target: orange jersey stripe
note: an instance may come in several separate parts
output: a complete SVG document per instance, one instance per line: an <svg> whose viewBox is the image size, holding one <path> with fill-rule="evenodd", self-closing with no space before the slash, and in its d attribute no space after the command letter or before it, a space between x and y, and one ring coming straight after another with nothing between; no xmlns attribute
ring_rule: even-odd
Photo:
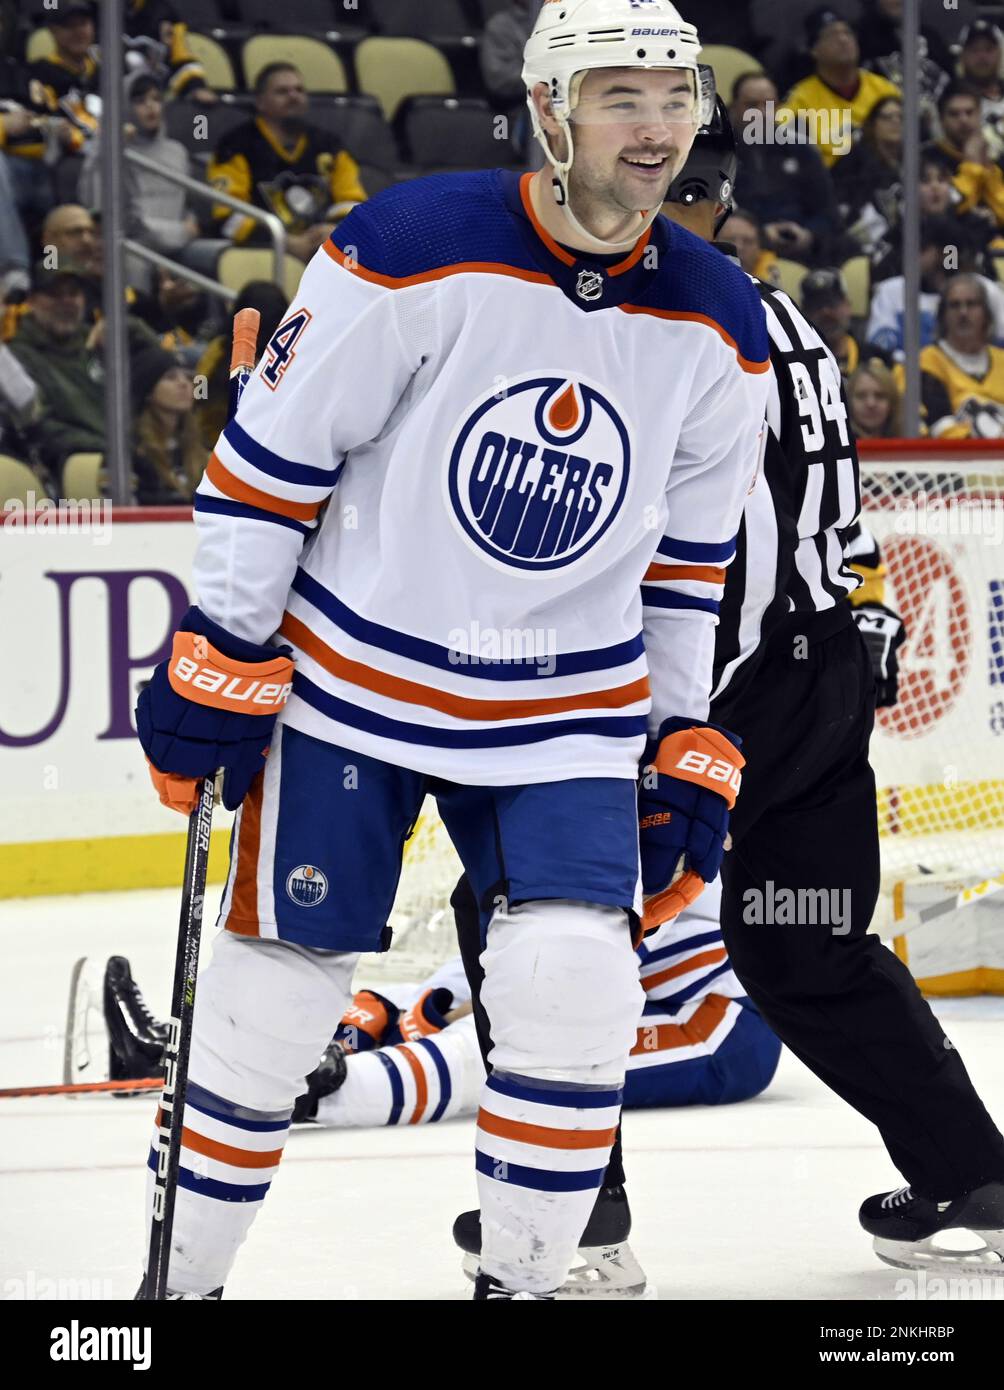
<svg viewBox="0 0 1004 1390"><path fill-rule="evenodd" d="M207 478L220 491L233 500L303 522L312 521L317 515L323 503L297 503L277 497L253 487L240 479L225 466L214 452L205 470Z"/></svg>
<svg viewBox="0 0 1004 1390"><path fill-rule="evenodd" d="M738 363L744 371L754 374L764 374L770 370L770 362L768 358L758 363L745 358L739 351L737 342L722 326L706 315L691 312L664 310L651 307L629 304L622 304L616 307L627 313L645 314L669 320L702 324L714 330L735 353Z"/></svg>
<svg viewBox="0 0 1004 1390"><path fill-rule="evenodd" d="M650 691L647 676L620 687L574 695L532 700L488 700L461 696L382 672L340 654L307 628L303 622L287 612L280 626L280 634L293 642L333 676L374 692L405 703L427 707L458 718L484 720L525 718L591 707L620 708L648 698Z"/></svg>
<svg viewBox="0 0 1004 1390"><path fill-rule="evenodd" d="M182 1147L199 1154L237 1167L251 1169L270 1168L278 1164L283 1154L283 1148L264 1152L247 1151L206 1137L183 1126L182 1135Z"/></svg>
<svg viewBox="0 0 1004 1390"><path fill-rule="evenodd" d="M726 579L726 568L710 566L666 564L654 563L649 566L644 577L644 581L691 580L723 585Z"/></svg>
<svg viewBox="0 0 1004 1390"><path fill-rule="evenodd" d="M660 972L642 979L643 988L648 991L663 983L686 974L700 967L720 963L726 959L726 951L724 946L702 952Z"/></svg>
<svg viewBox="0 0 1004 1390"><path fill-rule="evenodd" d="M395 1050L405 1058L413 1074L416 1085L416 1103L415 1107L408 1124L415 1124L419 1123L428 1103L428 1088L424 1070L419 1060L407 1045L399 1045Z"/></svg>
<svg viewBox="0 0 1004 1390"><path fill-rule="evenodd" d="M503 1118L481 1108L478 1113L478 1126L486 1133L541 1147L571 1151L595 1149L612 1145L616 1134L616 1127L600 1130L561 1130Z"/></svg>
<svg viewBox="0 0 1004 1390"><path fill-rule="evenodd" d="M264 774L260 773L255 779L247 796L242 804L234 887L230 909L225 927L237 934L253 937L260 936L257 905L257 870L260 846L261 814Z"/></svg>
<svg viewBox="0 0 1004 1390"><path fill-rule="evenodd" d="M722 996L708 995L688 1021L682 1024L656 1024L639 1027L636 1042L629 1055L643 1055L692 1045L706 1041L725 1018L730 1000Z"/></svg>
<svg viewBox="0 0 1004 1390"><path fill-rule="evenodd" d="M531 171L522 175L519 185L520 198L525 212L538 236L553 256L569 267L576 264L577 257L564 249L547 231L539 219L533 206L530 190L530 185L535 173ZM607 276L617 276L632 268L643 255L651 236L651 227L639 239L631 252L627 253L623 259L607 269Z"/></svg>
<svg viewBox="0 0 1004 1390"><path fill-rule="evenodd" d="M347 256L329 240L324 243L324 250L332 260L350 272L370 282L391 289L403 288L442 279L451 275L469 273L483 273L501 275L543 285L553 285L551 278L544 273L527 271L501 263L487 262L460 262L404 277L391 277L364 267L354 258Z"/></svg>

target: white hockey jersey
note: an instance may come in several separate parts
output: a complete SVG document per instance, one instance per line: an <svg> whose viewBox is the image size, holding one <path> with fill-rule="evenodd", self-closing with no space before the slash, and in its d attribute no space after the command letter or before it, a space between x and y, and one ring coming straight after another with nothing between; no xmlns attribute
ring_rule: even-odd
<svg viewBox="0 0 1004 1390"><path fill-rule="evenodd" d="M212 619L250 641L279 637L293 648L297 673L283 721L311 735L402 766L463 783L497 785L591 776L636 777L646 735L670 715L707 718L718 601L761 446L770 365L763 309L753 284L716 250L661 217L628 256L597 258L558 246L532 213L528 175L491 171L432 177L396 187L354 210L309 264L291 310L268 346L197 490L196 601Z"/></svg>

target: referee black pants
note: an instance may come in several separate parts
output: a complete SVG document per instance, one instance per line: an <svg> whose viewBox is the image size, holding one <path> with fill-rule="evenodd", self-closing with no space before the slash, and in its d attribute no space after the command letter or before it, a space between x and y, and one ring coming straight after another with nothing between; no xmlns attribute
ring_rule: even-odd
<svg viewBox="0 0 1004 1390"><path fill-rule="evenodd" d="M875 782L867 757L874 713L870 661L854 623L831 613L790 620L773 638L748 687L714 702L712 720L741 735L746 761L742 789L731 819L733 847L723 860L722 931L733 967L752 1000L784 1043L828 1086L877 1126L894 1163L914 1190L937 1201L952 1198L987 1181L1004 1179L1004 1141L980 1100L962 1062L904 965L869 929L879 890L879 847Z"/></svg>

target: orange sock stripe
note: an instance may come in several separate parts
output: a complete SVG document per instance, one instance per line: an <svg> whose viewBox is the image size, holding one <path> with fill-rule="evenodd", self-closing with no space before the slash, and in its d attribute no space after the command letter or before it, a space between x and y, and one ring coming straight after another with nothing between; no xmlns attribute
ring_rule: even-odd
<svg viewBox="0 0 1004 1390"><path fill-rule="evenodd" d="M689 1046L707 1041L726 1016L730 1000L724 996L708 995L689 1020L682 1024L657 1024L639 1027L636 1042L631 1051L630 1056L643 1055Z"/></svg>
<svg viewBox="0 0 1004 1390"><path fill-rule="evenodd" d="M708 965L719 964L727 958L724 946L720 948L712 948L689 958L665 970L642 979L642 986L647 992L661 984L689 973L693 970Z"/></svg>
<svg viewBox="0 0 1004 1390"><path fill-rule="evenodd" d="M424 1070L419 1060L407 1045L399 1045L395 1050L404 1056L414 1076L416 1085L416 1105L413 1113L409 1120L409 1124L415 1124L419 1123L428 1103L428 1089Z"/></svg>
<svg viewBox="0 0 1004 1390"><path fill-rule="evenodd" d="M490 700L462 696L376 670L365 664L342 655L309 630L302 621L286 612L279 630L281 635L294 643L330 674L349 683L401 702L432 709L457 718L492 720L527 718L589 708L621 708L649 699L650 689L647 676L618 687L552 698L513 700Z"/></svg>
<svg viewBox="0 0 1004 1390"><path fill-rule="evenodd" d="M569 1151L595 1149L611 1146L616 1135L616 1128L600 1130L561 1130L513 1120L498 1116L482 1107L478 1113L478 1126L488 1134L538 1146Z"/></svg>
<svg viewBox="0 0 1004 1390"><path fill-rule="evenodd" d="M644 580L649 582L656 581L689 580L704 582L723 586L726 579L726 568L710 566L652 563L646 572Z"/></svg>
<svg viewBox="0 0 1004 1390"><path fill-rule="evenodd" d="M308 523L315 519L321 507L322 502L300 503L276 497L245 482L230 471L214 452L205 470L205 475L218 490L234 500L256 508Z"/></svg>
<svg viewBox="0 0 1004 1390"><path fill-rule="evenodd" d="M247 1151L206 1137L183 1126L182 1135L182 1147L196 1153L236 1167L251 1169L261 1169L275 1167L279 1162L283 1154L283 1148L264 1152Z"/></svg>
<svg viewBox="0 0 1004 1390"><path fill-rule="evenodd" d="M261 807L265 774L259 773L242 805L234 885L230 909L225 926L236 934L252 937L260 936L257 897L257 871L260 848L261 824Z"/></svg>

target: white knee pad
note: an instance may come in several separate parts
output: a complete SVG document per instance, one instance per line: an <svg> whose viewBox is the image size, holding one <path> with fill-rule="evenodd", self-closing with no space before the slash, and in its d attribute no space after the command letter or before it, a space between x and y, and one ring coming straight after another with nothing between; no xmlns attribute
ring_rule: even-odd
<svg viewBox="0 0 1004 1390"><path fill-rule="evenodd" d="M551 1079L620 1085L644 1000L626 914L614 907L564 900L541 900L494 914L481 960L486 976L481 996L489 1017L494 1045L490 1058L493 1067Z"/></svg>
<svg viewBox="0 0 1004 1390"><path fill-rule="evenodd" d="M357 954L324 952L277 941L246 938L225 930L217 935L211 963L200 974L197 986L190 1069L192 1081L234 1103L269 1112L289 1108L305 1088L304 1078L315 1068L349 1002Z"/></svg>

